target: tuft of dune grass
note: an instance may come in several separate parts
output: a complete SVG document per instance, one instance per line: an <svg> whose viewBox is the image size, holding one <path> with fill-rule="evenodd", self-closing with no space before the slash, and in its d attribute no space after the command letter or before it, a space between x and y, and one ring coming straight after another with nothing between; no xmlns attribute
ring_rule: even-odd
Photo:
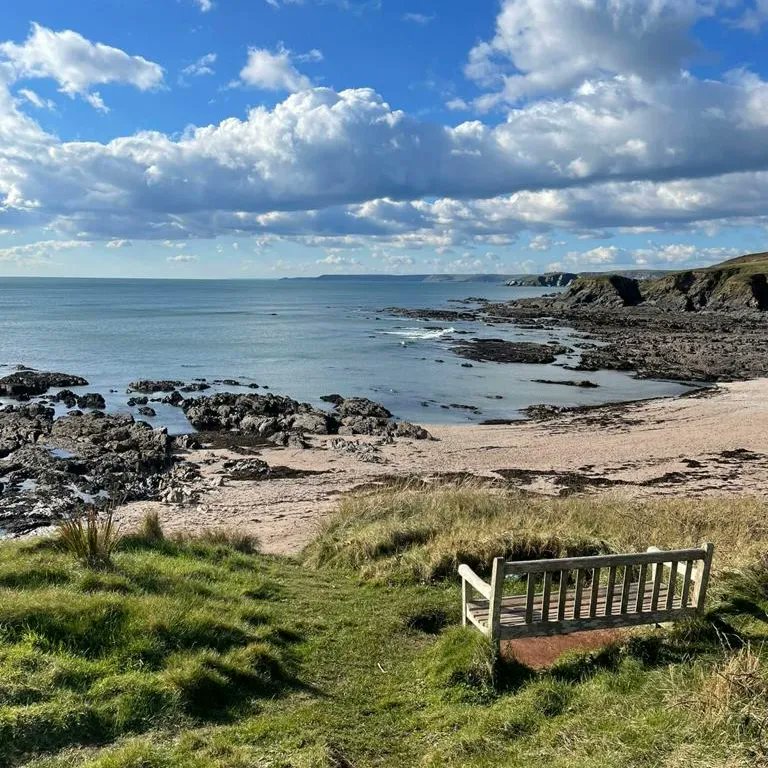
<svg viewBox="0 0 768 768"><path fill-rule="evenodd" d="M304 551L304 562L310 566L352 570L367 580L395 582L431 582L454 576L457 566L463 561L487 576L494 556L522 559L598 554L602 552L643 550L652 545L667 548L693 546L709 540L715 544L717 568L739 566L768 549L768 500L752 497L641 499L604 495L599 497L575 496L566 498L534 497L515 491L461 484L431 489L392 488L345 497L318 536Z"/></svg>

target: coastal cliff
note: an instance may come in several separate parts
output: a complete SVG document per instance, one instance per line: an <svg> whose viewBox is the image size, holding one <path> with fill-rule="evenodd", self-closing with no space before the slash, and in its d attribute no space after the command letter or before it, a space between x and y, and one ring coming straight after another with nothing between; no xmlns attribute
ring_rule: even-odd
<svg viewBox="0 0 768 768"><path fill-rule="evenodd" d="M590 305L598 307L614 307L648 305L664 310L692 312L703 311L768 311L768 251L739 257L711 267L678 272L652 279L640 280L620 275L579 277L556 301L560 304L571 307Z"/></svg>

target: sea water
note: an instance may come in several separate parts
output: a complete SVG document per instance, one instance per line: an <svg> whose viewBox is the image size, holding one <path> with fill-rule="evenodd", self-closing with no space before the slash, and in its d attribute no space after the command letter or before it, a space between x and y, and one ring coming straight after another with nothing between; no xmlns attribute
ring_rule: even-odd
<svg viewBox="0 0 768 768"><path fill-rule="evenodd" d="M521 328L511 324L487 325L480 321L424 321L394 316L385 311L386 307L465 309L458 301L471 296L497 301L538 295L545 290L482 282L425 282L422 278L389 280L363 277L283 280L180 280L0 278L0 376L11 372L16 365L83 375L91 385L74 391L99 391L106 397L109 410L131 412L126 403L128 382L140 378L232 380L269 386L269 391L327 407L319 398L330 393L371 398L384 404L398 417L422 423L455 423L519 417L521 408L543 402L561 405L591 404L676 394L687 390L681 383L637 379L621 372L576 373L554 365L473 363L471 368L450 347L464 339L480 337L540 342L559 341L576 348L584 336L573 331ZM176 432L189 429L181 409L153 403L158 417L146 420ZM601 386L595 390L533 383L535 379L590 379ZM571 364L578 362L578 353L557 362ZM220 386L213 390L254 391Z"/></svg>

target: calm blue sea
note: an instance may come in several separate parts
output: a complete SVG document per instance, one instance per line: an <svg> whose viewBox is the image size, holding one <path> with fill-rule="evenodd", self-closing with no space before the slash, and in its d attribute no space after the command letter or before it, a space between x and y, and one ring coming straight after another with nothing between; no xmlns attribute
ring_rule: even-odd
<svg viewBox="0 0 768 768"><path fill-rule="evenodd" d="M426 283L419 280L334 279L312 280L242 280L220 281L0 278L0 375L9 372L14 364L84 375L92 384L83 390L103 392L112 410L127 410L125 388L135 378L215 379L231 378L270 386L270 390L320 405L319 396L330 393L363 396L382 402L399 417L423 423L456 423L517 416L520 408L534 403L585 404L673 394L686 390L681 384L638 380L621 373L603 372L588 375L602 386L594 390L531 383L534 378L580 378L580 374L554 366L475 363L468 369L450 350L450 335L466 329L474 335L546 342L555 338L578 345L579 334L541 331L504 326L484 327L483 323L418 321L388 316L383 310L387 306L461 308L450 301L472 296L497 300L536 295L538 290L483 283ZM175 432L188 428L180 409L160 405L156 422ZM480 408L480 415L442 405L463 404Z"/></svg>

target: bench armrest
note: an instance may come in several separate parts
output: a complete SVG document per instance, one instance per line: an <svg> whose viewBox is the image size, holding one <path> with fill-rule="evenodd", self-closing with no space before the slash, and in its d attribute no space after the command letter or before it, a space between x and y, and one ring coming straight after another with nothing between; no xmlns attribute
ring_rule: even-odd
<svg viewBox="0 0 768 768"><path fill-rule="evenodd" d="M467 564L461 564L459 567L458 572L462 579L472 586L479 593L489 600L491 599L491 585L485 582L478 576L474 572Z"/></svg>

